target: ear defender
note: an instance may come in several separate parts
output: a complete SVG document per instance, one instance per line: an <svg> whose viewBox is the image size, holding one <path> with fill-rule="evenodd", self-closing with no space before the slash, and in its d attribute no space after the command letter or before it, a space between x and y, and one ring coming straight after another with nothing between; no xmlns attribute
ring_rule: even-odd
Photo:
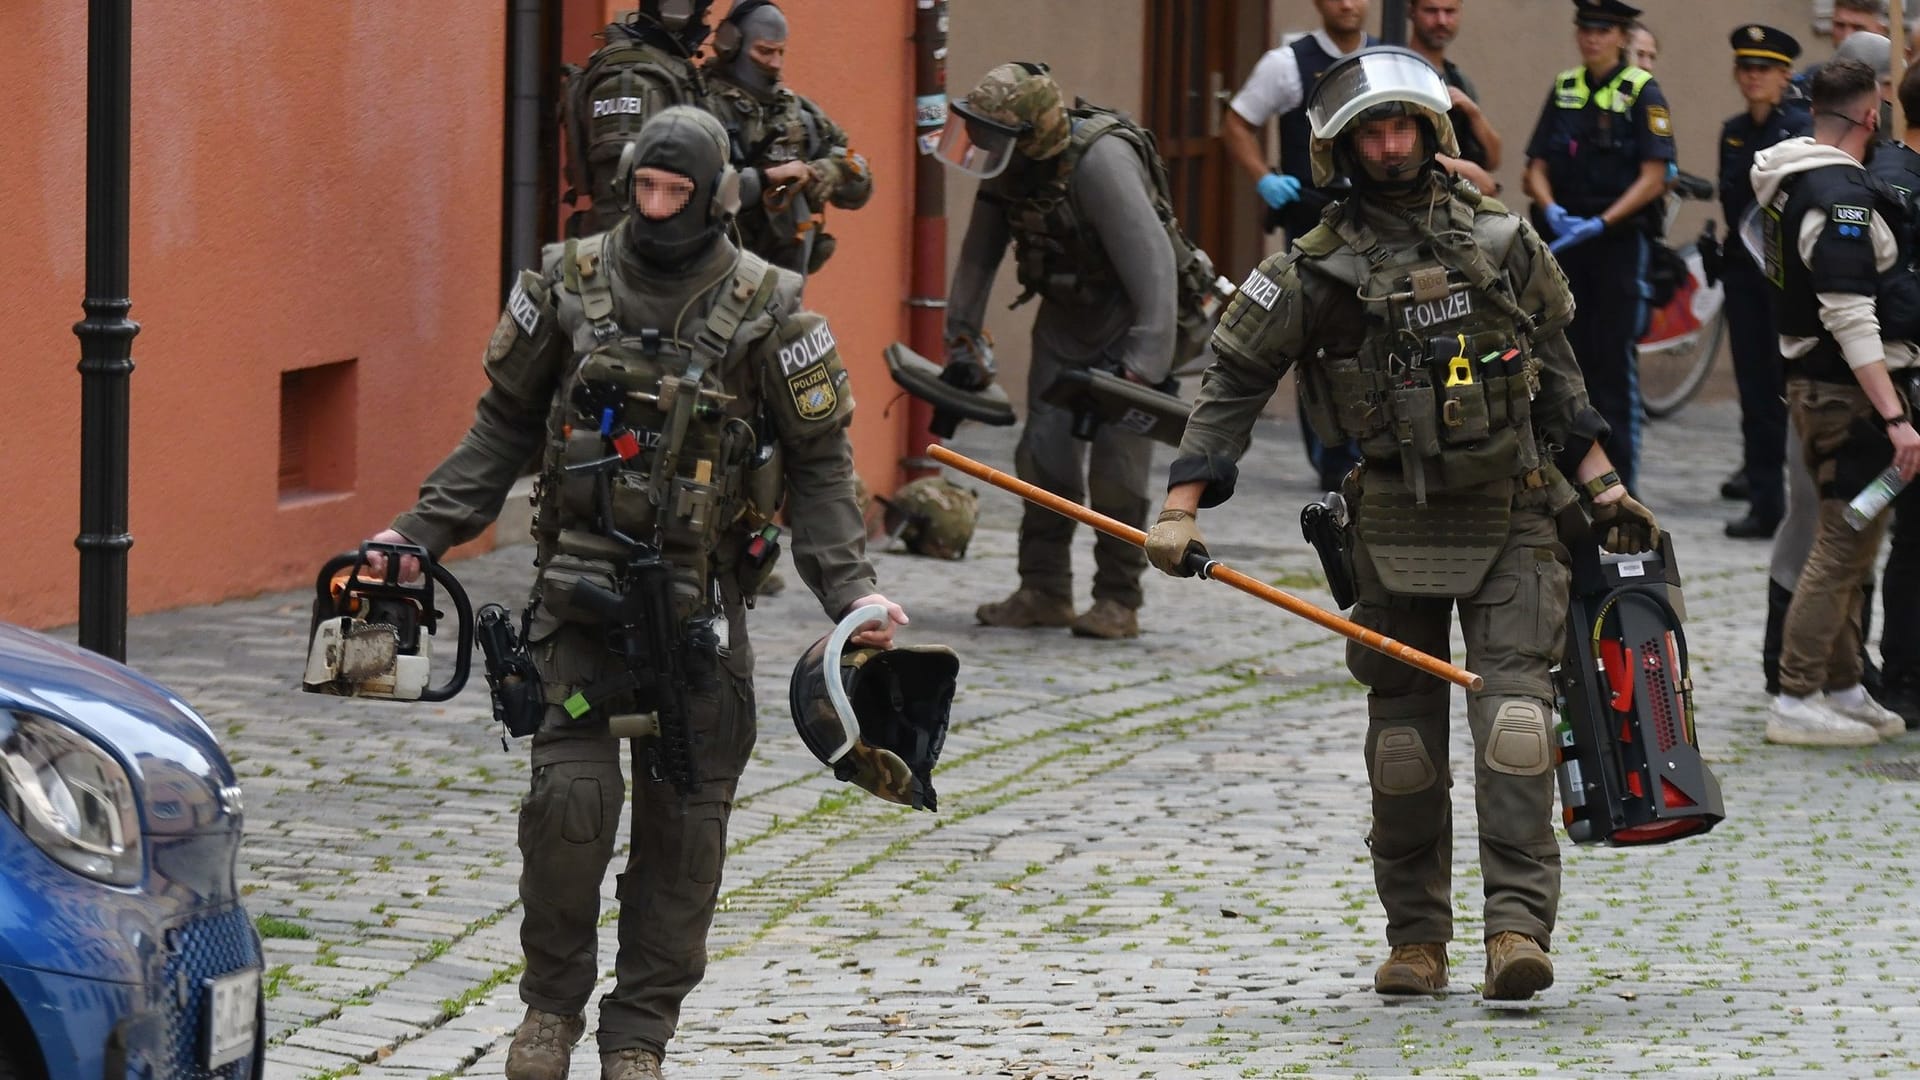
<svg viewBox="0 0 1920 1080"><path fill-rule="evenodd" d="M694 0L662 0L658 8L660 21L667 30L676 33L686 28L694 19L695 5Z"/></svg>
<svg viewBox="0 0 1920 1080"><path fill-rule="evenodd" d="M611 184L612 192L623 206L632 202L632 178L634 173L638 147L636 142L630 141L623 146Z"/></svg>
<svg viewBox="0 0 1920 1080"><path fill-rule="evenodd" d="M715 220L736 215L740 208L742 199L740 172L731 164L726 164L716 178L709 216L709 220Z"/></svg>

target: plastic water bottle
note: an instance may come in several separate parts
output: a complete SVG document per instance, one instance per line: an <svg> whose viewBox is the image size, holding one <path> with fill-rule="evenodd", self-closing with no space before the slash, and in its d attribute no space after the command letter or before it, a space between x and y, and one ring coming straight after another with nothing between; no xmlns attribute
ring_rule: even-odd
<svg viewBox="0 0 1920 1080"><path fill-rule="evenodd" d="M1845 522L1856 531L1862 531L1877 518L1902 491L1905 485L1896 467L1890 466L1863 489L1849 504L1843 513Z"/></svg>

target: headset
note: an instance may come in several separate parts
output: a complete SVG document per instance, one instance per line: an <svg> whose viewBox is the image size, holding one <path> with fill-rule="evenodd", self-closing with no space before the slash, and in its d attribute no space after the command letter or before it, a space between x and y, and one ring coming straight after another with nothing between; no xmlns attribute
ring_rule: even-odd
<svg viewBox="0 0 1920 1080"><path fill-rule="evenodd" d="M744 36L740 26L744 16L761 7L778 7L772 0L737 0L715 32L713 45L716 56L723 62L730 62L737 57L744 43Z"/></svg>

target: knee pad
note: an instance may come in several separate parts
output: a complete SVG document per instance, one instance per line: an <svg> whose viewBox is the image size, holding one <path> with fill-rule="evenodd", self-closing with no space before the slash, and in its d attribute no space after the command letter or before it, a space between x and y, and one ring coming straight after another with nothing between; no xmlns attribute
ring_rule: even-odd
<svg viewBox="0 0 1920 1080"><path fill-rule="evenodd" d="M1491 770L1509 775L1532 776L1546 772L1553 764L1548 711L1542 702L1528 698L1508 698L1492 703L1493 713L1488 729L1484 751L1486 765Z"/></svg>
<svg viewBox="0 0 1920 1080"><path fill-rule="evenodd" d="M1417 729L1407 726L1383 728L1376 739L1371 764L1373 785L1382 794L1392 796L1411 795L1431 788L1439 777L1432 758Z"/></svg>
<svg viewBox="0 0 1920 1080"><path fill-rule="evenodd" d="M624 783L617 761L567 761L543 767L536 775L523 812L523 839L532 839L532 832L547 840L559 839L572 844L611 842L625 798Z"/></svg>

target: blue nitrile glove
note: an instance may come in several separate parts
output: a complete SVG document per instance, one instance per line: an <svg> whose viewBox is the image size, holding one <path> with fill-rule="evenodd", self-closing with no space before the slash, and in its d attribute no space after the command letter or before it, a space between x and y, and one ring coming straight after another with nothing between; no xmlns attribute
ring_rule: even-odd
<svg viewBox="0 0 1920 1080"><path fill-rule="evenodd" d="M1568 218L1565 228L1559 231L1556 239L1549 244L1550 252L1556 253L1596 237L1605 231L1605 222L1598 216L1583 218Z"/></svg>
<svg viewBox="0 0 1920 1080"><path fill-rule="evenodd" d="M1301 183L1296 177L1271 172L1260 178L1257 184L1257 192L1271 209L1280 209L1297 200L1301 190Z"/></svg>
<svg viewBox="0 0 1920 1080"><path fill-rule="evenodd" d="M1543 215L1544 219L1550 231L1555 238L1566 234L1573 219L1571 215L1557 203L1550 203L1544 208Z"/></svg>

